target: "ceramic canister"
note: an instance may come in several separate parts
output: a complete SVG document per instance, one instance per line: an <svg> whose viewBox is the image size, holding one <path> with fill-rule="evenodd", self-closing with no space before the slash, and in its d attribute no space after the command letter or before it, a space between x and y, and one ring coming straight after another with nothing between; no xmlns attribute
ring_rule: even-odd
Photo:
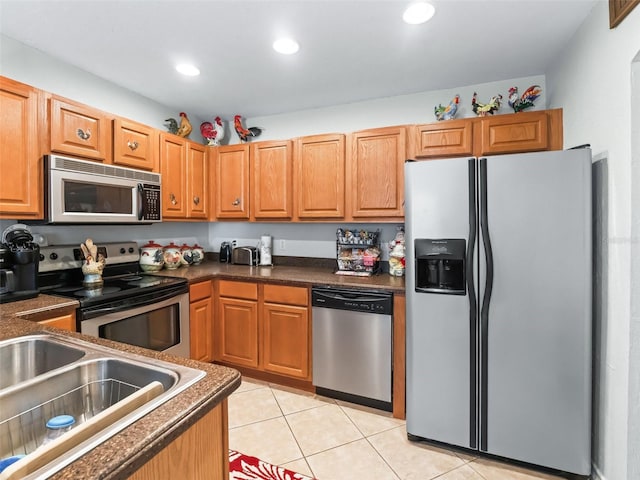
<svg viewBox="0 0 640 480"><path fill-rule="evenodd" d="M140 256L139 263L142 270L146 272L156 272L162 269L164 264L164 256L163 247L152 240L148 243L140 248Z"/></svg>
<svg viewBox="0 0 640 480"><path fill-rule="evenodd" d="M166 268L170 270L176 269L180 267L182 262L182 257L180 248L172 242L164 247L164 263Z"/></svg>
<svg viewBox="0 0 640 480"><path fill-rule="evenodd" d="M200 264L204 259L204 249L196 243L195 245L191 247L192 253L193 264L196 265Z"/></svg>
<svg viewBox="0 0 640 480"><path fill-rule="evenodd" d="M187 244L183 243L180 248L180 252L182 257L181 261L182 265L188 266L192 264L193 262L193 258L192 247L188 246Z"/></svg>

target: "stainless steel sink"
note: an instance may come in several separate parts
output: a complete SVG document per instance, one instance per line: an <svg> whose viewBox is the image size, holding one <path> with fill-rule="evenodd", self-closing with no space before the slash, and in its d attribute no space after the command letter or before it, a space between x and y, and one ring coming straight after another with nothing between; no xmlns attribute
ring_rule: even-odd
<svg viewBox="0 0 640 480"><path fill-rule="evenodd" d="M30 336L7 341L0 342L0 365L2 370L0 376L0 389L3 389L74 362L86 355L83 350L52 341L45 336Z"/></svg>
<svg viewBox="0 0 640 480"><path fill-rule="evenodd" d="M16 463L0 474L0 478L46 478L202 378L206 373L195 369L136 355L123 354L115 350L74 339L48 334L23 337L3 343L0 347L12 353L11 344L17 352L21 348L32 349L31 358L40 358L39 347L52 353L57 351L54 346L61 347L57 364L52 358L43 363L49 368L33 369L31 378L22 377L15 383L0 389L0 458L25 454L25 458ZM72 415L76 422L71 430L54 441L43 446L47 419L63 414ZM8 357L18 362L19 354Z"/></svg>

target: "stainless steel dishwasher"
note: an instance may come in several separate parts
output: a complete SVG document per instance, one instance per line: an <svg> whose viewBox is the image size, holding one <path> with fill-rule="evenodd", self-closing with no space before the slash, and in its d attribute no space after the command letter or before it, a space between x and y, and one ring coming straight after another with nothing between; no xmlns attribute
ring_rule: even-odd
<svg viewBox="0 0 640 480"><path fill-rule="evenodd" d="M393 294L386 292L355 289L324 287L312 287L313 382L318 394L392 411L392 346Z"/></svg>

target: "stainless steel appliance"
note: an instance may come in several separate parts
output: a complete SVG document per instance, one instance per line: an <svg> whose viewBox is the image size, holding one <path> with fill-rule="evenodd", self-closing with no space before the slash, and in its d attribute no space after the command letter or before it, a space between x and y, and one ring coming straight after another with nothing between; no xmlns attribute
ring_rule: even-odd
<svg viewBox="0 0 640 480"><path fill-rule="evenodd" d="M313 380L317 393L390 411L392 410L392 329L393 295L387 292L327 287L312 287L313 345Z"/></svg>
<svg viewBox="0 0 640 480"><path fill-rule="evenodd" d="M255 266L258 265L259 259L259 252L257 247L247 246L242 246L233 248L232 253L232 263L235 264Z"/></svg>
<svg viewBox="0 0 640 480"><path fill-rule="evenodd" d="M37 279L39 263L39 246L33 242L33 237L28 226L21 224L14 224L5 229L2 235L2 242L0 246L0 303L4 303L37 297L39 293L37 283Z"/></svg>
<svg viewBox="0 0 640 480"><path fill-rule="evenodd" d="M86 224L92 223L123 224L127 223L146 224L161 221L161 175L156 173L81 160L55 155L49 155L45 157L47 200L46 210L48 223L71 224L75 223Z"/></svg>
<svg viewBox="0 0 640 480"><path fill-rule="evenodd" d="M407 259L406 263L407 323L407 431L410 439L429 439L580 475L590 475L591 465L591 150L586 149L479 158L461 158L405 163Z"/></svg>
<svg viewBox="0 0 640 480"><path fill-rule="evenodd" d="M40 290L44 293L74 298L81 303L76 313L80 332L90 335L139 346L188 358L190 353L189 334L189 304L187 279L140 273L138 245L134 242L98 244L98 252L106 258L106 264L103 272L104 288L94 289L85 289L82 284L83 276L81 270L82 254L79 246L69 245L41 247L41 256Z"/></svg>

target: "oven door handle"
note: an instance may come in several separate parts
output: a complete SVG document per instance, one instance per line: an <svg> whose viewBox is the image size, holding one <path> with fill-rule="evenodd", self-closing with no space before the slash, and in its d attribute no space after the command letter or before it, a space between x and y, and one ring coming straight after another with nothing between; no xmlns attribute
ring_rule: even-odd
<svg viewBox="0 0 640 480"><path fill-rule="evenodd" d="M83 320L85 320L112 313L116 313L122 311L130 310L137 307L140 307L162 302L174 298L178 298L181 294L174 291L158 296L154 296L146 300L142 300L138 302L129 303L117 305L117 306L83 310L82 314Z"/></svg>

